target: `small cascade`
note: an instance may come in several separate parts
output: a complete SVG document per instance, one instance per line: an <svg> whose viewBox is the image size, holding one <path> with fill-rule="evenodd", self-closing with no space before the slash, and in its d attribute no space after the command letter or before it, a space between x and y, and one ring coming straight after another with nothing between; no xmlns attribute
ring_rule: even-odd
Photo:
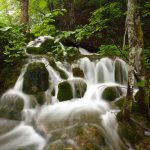
<svg viewBox="0 0 150 150"><path fill-rule="evenodd" d="M79 67L83 70L85 75L85 79L89 81L91 83L95 83L95 75L94 77L95 71L95 64L92 62L86 57L84 58L83 58L78 61Z"/></svg>
<svg viewBox="0 0 150 150"><path fill-rule="evenodd" d="M110 105L110 103L102 98L103 91L108 87L125 87L127 83L127 67L124 61L117 58L113 60L109 58L103 58L99 60L93 61L86 57L79 59L74 65L60 62L55 62L55 67L51 65L46 58L40 58L32 57L23 68L14 87L3 94L0 101L1 106L8 106L10 109L13 103L13 113L17 111L19 115L19 120L14 114L13 119L19 123L11 130L0 136L0 149L5 150L21 150L19 149L28 150L59 150L60 147L66 149L75 149L79 150L86 149L86 145L91 145L91 150L94 146L98 149L123 150L126 149L118 134L117 129L118 125L115 117L117 110ZM25 77L31 77L30 86L25 87ZM28 46L39 46L41 42L39 40L29 44ZM41 66L38 69L44 68L44 71L38 71L34 67L37 63ZM80 74L78 73L73 73L73 68L79 69ZM6 119L11 120L10 116L10 111L8 111L8 115ZM18 108L18 101L22 104ZM28 73L30 65L32 70ZM48 83L45 85L44 78ZM37 85L38 82L42 85ZM61 75L62 71L64 75Z"/></svg>

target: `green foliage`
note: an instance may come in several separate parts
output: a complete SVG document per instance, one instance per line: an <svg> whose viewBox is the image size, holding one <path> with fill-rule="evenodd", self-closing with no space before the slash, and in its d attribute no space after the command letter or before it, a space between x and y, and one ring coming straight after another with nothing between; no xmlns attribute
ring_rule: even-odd
<svg viewBox="0 0 150 150"><path fill-rule="evenodd" d="M13 62L22 57L25 55L23 49L26 43L26 38L24 34L22 32L24 28L24 25L15 25L17 26L4 27L0 27L0 39L2 43L3 47L2 46L3 53L5 56L5 61L8 62Z"/></svg>
<svg viewBox="0 0 150 150"><path fill-rule="evenodd" d="M150 16L150 10L149 12L150 8L150 2L147 2L144 4L144 8L142 12L143 13L143 17L145 17Z"/></svg>
<svg viewBox="0 0 150 150"><path fill-rule="evenodd" d="M144 69L146 70L150 69L150 54L149 56L150 47L148 48L143 50L144 52L142 61Z"/></svg>
<svg viewBox="0 0 150 150"><path fill-rule="evenodd" d="M67 11L63 9L61 10L54 10L49 13L45 15L40 23L34 25L31 32L34 34L36 35L34 36L49 35L56 35L57 31L55 24L55 21L56 17L64 15L64 13Z"/></svg>
<svg viewBox="0 0 150 150"><path fill-rule="evenodd" d="M117 20L123 16L123 11L122 11L119 3L117 2L113 2L115 3L110 3L101 7L93 12L91 17L89 19L89 24L87 24L81 28L76 30L76 34L77 40L82 40L84 38L88 38L92 36L93 35L99 38L102 38L104 36L106 37L106 33L104 33L104 31L108 33L107 34L111 34L113 31L113 29L111 25L117 21L115 20Z"/></svg>
<svg viewBox="0 0 150 150"><path fill-rule="evenodd" d="M120 49L120 48L113 44L109 44L111 45L101 45L99 49L98 53L103 56L107 56L111 57L116 56L123 58L127 58L128 52L127 48L128 49L127 45L125 49L125 50Z"/></svg>

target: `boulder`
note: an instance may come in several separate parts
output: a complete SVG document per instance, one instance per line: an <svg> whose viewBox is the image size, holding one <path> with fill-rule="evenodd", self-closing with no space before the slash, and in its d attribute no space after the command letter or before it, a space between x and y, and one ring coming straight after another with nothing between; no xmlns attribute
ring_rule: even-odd
<svg viewBox="0 0 150 150"><path fill-rule="evenodd" d="M112 87L114 86L105 88L102 94L102 98L108 101L112 101L115 100L115 99L120 97L121 95L122 94L120 89L118 88L120 87Z"/></svg>
<svg viewBox="0 0 150 150"><path fill-rule="evenodd" d="M55 43L54 42L54 38L45 38L45 40L43 36L43 39L40 40L40 37L34 41L30 42L27 47L26 49L27 53L32 54L44 54L48 52L50 52L54 49L52 48L57 44Z"/></svg>
<svg viewBox="0 0 150 150"><path fill-rule="evenodd" d="M30 63L28 66L27 70L24 75L23 87L23 91L27 94L34 94L45 91L48 89L49 85L49 75L47 70L44 64L40 62L33 62L35 63Z"/></svg>
<svg viewBox="0 0 150 150"><path fill-rule="evenodd" d="M72 87L71 86L69 82L68 81L64 81L60 83L59 82L58 89L58 93L57 98L60 100L58 101L63 101L72 99L73 97Z"/></svg>
<svg viewBox="0 0 150 150"><path fill-rule="evenodd" d="M84 78L84 74L83 70L82 70L78 67L76 67L72 69L73 75L73 76L78 77Z"/></svg>
<svg viewBox="0 0 150 150"><path fill-rule="evenodd" d="M23 98L15 93L8 93L10 92L6 93L2 96L0 103L0 117L3 118L15 120L21 120L21 118L22 114L21 114L24 107L24 102Z"/></svg>

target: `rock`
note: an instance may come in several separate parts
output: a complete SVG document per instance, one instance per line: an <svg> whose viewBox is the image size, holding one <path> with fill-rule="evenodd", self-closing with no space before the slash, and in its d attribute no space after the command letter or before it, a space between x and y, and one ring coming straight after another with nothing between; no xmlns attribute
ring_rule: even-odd
<svg viewBox="0 0 150 150"><path fill-rule="evenodd" d="M0 116L1 118L5 118L15 120L21 120L21 118L22 114L21 114L24 107L24 101L22 97L14 93L8 93L10 92L6 93L2 96L0 103Z"/></svg>
<svg viewBox="0 0 150 150"><path fill-rule="evenodd" d="M44 54L48 52L52 52L53 48L57 43L54 43L54 38L46 38L46 36L44 40L44 37L40 39L40 37L38 38L33 41L29 43L26 49L27 53L32 54Z"/></svg>
<svg viewBox="0 0 150 150"><path fill-rule="evenodd" d="M73 97L72 88L68 81L64 81L60 83L59 82L58 89L58 93L57 98L60 100L58 101L63 101L72 99Z"/></svg>
<svg viewBox="0 0 150 150"><path fill-rule="evenodd" d="M83 70L82 70L78 67L76 67L72 69L73 75L73 76L78 77L84 78L84 74Z"/></svg>
<svg viewBox="0 0 150 150"><path fill-rule="evenodd" d="M120 89L118 88L120 87L108 87L104 89L102 96L102 98L108 101L112 101L121 96L121 94L122 94Z"/></svg>
<svg viewBox="0 0 150 150"><path fill-rule="evenodd" d="M23 87L23 91L28 94L34 94L45 91L48 89L49 85L49 80L48 82L49 75L47 70L44 64L40 62L33 62L35 63L30 63L28 66L27 70L24 75Z"/></svg>
<svg viewBox="0 0 150 150"><path fill-rule="evenodd" d="M104 135L102 130L99 128L91 124L77 124L69 128L64 131L61 131L57 133L55 133L55 135L52 135L52 136L48 143L47 142L46 150L75 150L79 149L84 150L100 150L103 146L104 150L106 148L108 148L106 144ZM56 135L57 134L57 137L52 137L55 136Z"/></svg>

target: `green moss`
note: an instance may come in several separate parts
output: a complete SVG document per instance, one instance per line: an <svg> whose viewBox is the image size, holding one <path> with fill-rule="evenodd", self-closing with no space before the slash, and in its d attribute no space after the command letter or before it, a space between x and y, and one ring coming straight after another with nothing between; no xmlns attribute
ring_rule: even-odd
<svg viewBox="0 0 150 150"><path fill-rule="evenodd" d="M115 103L119 108L123 108L125 100L125 97L122 97L115 102Z"/></svg>
<svg viewBox="0 0 150 150"><path fill-rule="evenodd" d="M108 87L106 88L105 88L104 92L103 90L102 98L108 101L112 101L121 96L119 95L121 94L119 88L117 87Z"/></svg>
<svg viewBox="0 0 150 150"><path fill-rule="evenodd" d="M57 98L61 101L69 100L73 98L73 95L71 85L67 82L69 81L65 81L61 82L58 86L58 94Z"/></svg>
<svg viewBox="0 0 150 150"><path fill-rule="evenodd" d="M49 77L48 72L44 64L40 62L33 62L35 63L30 63L28 66L26 73L24 75L23 87L23 91L28 94L34 94L39 92L46 91L48 89L49 85L48 79Z"/></svg>
<svg viewBox="0 0 150 150"><path fill-rule="evenodd" d="M32 54L45 54L46 53L46 49L42 47L27 47L26 49L27 53Z"/></svg>
<svg viewBox="0 0 150 150"><path fill-rule="evenodd" d="M62 79L68 79L68 75L61 69L58 67L54 61L55 60L50 59L49 61L50 65L54 68L53 69L57 71Z"/></svg>

